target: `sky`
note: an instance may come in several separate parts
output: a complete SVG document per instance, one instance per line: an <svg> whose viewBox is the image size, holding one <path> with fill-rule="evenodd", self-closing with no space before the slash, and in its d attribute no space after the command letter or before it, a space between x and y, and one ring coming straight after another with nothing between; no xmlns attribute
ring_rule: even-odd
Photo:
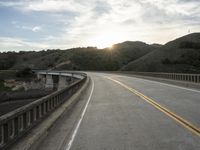
<svg viewBox="0 0 200 150"><path fill-rule="evenodd" d="M79 47L95 46L99 48L109 47L116 43L119 43L125 41L142 41L149 44L155 43L164 44L167 42L187 34L200 31L200 0L0 0L0 51L24 51L50 49L65 49Z"/></svg>

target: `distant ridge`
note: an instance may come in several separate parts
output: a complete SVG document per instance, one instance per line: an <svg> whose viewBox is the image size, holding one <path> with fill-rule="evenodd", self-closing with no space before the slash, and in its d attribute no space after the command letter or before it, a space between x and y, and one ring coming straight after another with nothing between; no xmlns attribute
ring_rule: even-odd
<svg viewBox="0 0 200 150"><path fill-rule="evenodd" d="M11 69L21 69L27 67L34 69L55 69L78 70L88 70L109 71L124 70L129 71L162 72L177 72L196 73L200 73L200 33L192 33L169 42L164 45L156 44L152 44L150 45L143 42L137 41L127 41L113 45L113 48L97 49L96 47L76 48L64 50L52 50L36 52L22 52L16 53L12 52L6 53L0 53L0 70Z"/></svg>
<svg viewBox="0 0 200 150"><path fill-rule="evenodd" d="M121 68L121 70L142 71L163 72L187 72L185 73L191 72L189 73L196 72L200 72L200 33L193 33L188 35L187 35L174 40L169 42L155 50L143 56L138 59L131 62Z"/></svg>

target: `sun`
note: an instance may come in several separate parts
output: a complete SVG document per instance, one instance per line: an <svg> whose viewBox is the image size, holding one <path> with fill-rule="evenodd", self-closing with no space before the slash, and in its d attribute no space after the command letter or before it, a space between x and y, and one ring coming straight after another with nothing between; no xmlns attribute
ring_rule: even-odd
<svg viewBox="0 0 200 150"><path fill-rule="evenodd" d="M97 46L95 47L102 49L104 48L108 48L112 49L112 46L117 43L124 41L125 41L125 35L121 33L117 32L112 32L108 31L106 32L100 33L96 35L92 38L91 37L91 42L90 42L91 44Z"/></svg>
<svg viewBox="0 0 200 150"><path fill-rule="evenodd" d="M98 37L96 37L95 42L96 42L95 45L99 48L111 47L114 43L115 45L116 40L117 42L116 36L112 35L102 35Z"/></svg>

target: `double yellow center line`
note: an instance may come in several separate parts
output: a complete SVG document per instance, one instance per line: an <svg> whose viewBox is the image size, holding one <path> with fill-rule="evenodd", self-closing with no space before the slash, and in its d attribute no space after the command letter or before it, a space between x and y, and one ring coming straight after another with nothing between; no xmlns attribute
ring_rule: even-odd
<svg viewBox="0 0 200 150"><path fill-rule="evenodd" d="M195 126L186 120L172 112L168 109L162 106L156 102L152 99L148 97L136 90L128 86L121 82L110 77L105 77L108 79L120 85L131 92L135 94L153 106L164 113L171 118L183 126L187 129L190 130L190 131L198 136L200 136L200 129Z"/></svg>

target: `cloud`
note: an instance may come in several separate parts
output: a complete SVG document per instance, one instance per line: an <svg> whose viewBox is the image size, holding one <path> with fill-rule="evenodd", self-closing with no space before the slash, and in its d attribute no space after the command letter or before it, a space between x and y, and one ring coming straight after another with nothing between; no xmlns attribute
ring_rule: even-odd
<svg viewBox="0 0 200 150"><path fill-rule="evenodd" d="M12 22L13 25L15 25L15 27L19 29L28 30L34 32L38 32L42 30L42 27L40 26L28 26L20 25L15 22L15 23Z"/></svg>
<svg viewBox="0 0 200 150"><path fill-rule="evenodd" d="M48 48L48 45L34 42L27 41L26 39L16 38L4 37L0 37L1 52L2 51L11 51L9 50L18 51L26 51L33 50L44 49Z"/></svg>
<svg viewBox="0 0 200 150"><path fill-rule="evenodd" d="M17 1L19 2L15 1L0 1L0 6L3 7L15 7L22 6L23 5L23 1Z"/></svg>
<svg viewBox="0 0 200 150"><path fill-rule="evenodd" d="M0 7L11 8L16 10L22 14L29 16L35 17L44 15L51 20L51 28L48 22L37 22L37 19L24 25L17 20L12 24L24 30L27 30L38 33L33 35L42 37L40 44L34 41L31 42L30 37L27 37L27 40L22 40L25 46L27 42L37 45L38 48L42 42L41 49L44 45L49 48L67 48L79 46L86 46L95 44L93 40L99 37L109 36L111 34L120 36L123 35L123 38L118 38L120 43L120 40L142 40L145 42L153 43L155 42L164 43L174 38L187 34L188 29L195 32L200 30L200 13L199 0L144 0L86 0L82 1L78 0L24 0L14 1L9 0L7 1L0 1ZM48 30L52 31L49 33L43 33ZM20 43L14 41L15 45ZM52 33L54 30L55 34Z"/></svg>
<svg viewBox="0 0 200 150"><path fill-rule="evenodd" d="M183 3L200 3L200 1L198 0L178 0L178 2Z"/></svg>
<svg viewBox="0 0 200 150"><path fill-rule="evenodd" d="M93 9L91 10L95 12L96 12L97 15L109 14L112 10L112 7L108 2L104 1L97 1L95 4Z"/></svg>
<svg viewBox="0 0 200 150"><path fill-rule="evenodd" d="M23 11L33 11L50 12L66 12L64 11L75 12L80 11L84 8L79 3L74 1L75 0L33 0L35 1L29 0L21 0L17 1L12 1L0 2L0 6L11 7L13 7Z"/></svg>
<svg viewBox="0 0 200 150"><path fill-rule="evenodd" d="M32 31L35 32L41 31L41 27L37 26L36 26L32 28Z"/></svg>
<svg viewBox="0 0 200 150"><path fill-rule="evenodd" d="M55 12L64 12L62 11L76 12L77 10L81 10L81 6L76 3L72 3L74 2L69 0L67 1L63 1L49 0L51 1L47 0L42 0L44 1L36 1L30 2L26 5L24 7L25 10L34 11L38 11ZM78 8L80 9L75 9Z"/></svg>

